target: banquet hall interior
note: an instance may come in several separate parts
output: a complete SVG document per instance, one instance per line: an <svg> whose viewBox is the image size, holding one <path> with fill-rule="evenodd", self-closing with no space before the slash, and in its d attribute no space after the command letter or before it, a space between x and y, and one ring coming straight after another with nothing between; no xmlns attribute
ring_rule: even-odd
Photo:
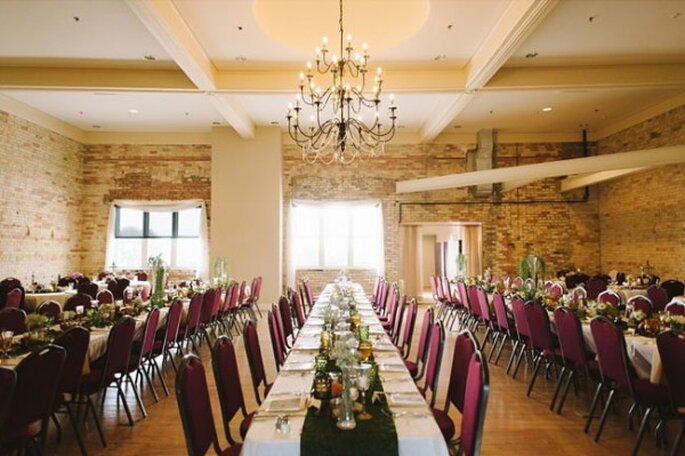
<svg viewBox="0 0 685 456"><path fill-rule="evenodd" d="M685 191L685 0L0 0L0 454L439 455L685 455Z"/></svg>

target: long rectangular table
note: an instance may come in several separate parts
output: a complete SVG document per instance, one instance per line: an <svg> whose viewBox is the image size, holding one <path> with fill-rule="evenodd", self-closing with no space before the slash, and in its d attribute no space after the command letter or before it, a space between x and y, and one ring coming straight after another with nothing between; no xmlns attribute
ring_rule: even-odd
<svg viewBox="0 0 685 456"><path fill-rule="evenodd" d="M291 428L289 433L283 434L276 432L274 415L266 412L270 400L295 395L308 397L314 377L314 371L295 371L290 369L301 363L312 361L319 348L321 331L323 323L322 311L330 303L332 288L329 284L322 293L300 333L280 373L277 377L270 392L253 421L243 445L242 454L248 456L270 456L275 454L289 456L300 455L300 436L305 418L306 410L289 414ZM398 438L398 449L401 456L420 455L449 455L448 450L443 437L427 406L402 408L391 406L391 410L407 412L398 415L394 420ZM355 284L355 299L362 318L362 322L370 325L371 339L377 347L373 352L380 369L380 377L386 394L399 393L420 395L412 378L406 369L396 372L384 372L383 365L403 365L402 358L396 350L380 350L392 345L361 287Z"/></svg>

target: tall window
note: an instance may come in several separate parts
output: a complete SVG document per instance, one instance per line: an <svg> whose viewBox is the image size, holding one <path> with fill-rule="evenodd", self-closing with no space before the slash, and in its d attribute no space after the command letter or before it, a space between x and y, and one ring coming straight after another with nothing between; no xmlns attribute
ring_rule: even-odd
<svg viewBox="0 0 685 456"><path fill-rule="evenodd" d="M200 254L200 229L201 213L200 208L187 209L178 211L150 212L135 209L116 207L114 242L114 253L113 260L119 268L139 268L146 267L149 258L161 254L164 261L173 268L194 269L199 268Z"/></svg>
<svg viewBox="0 0 685 456"><path fill-rule="evenodd" d="M327 268L363 268L383 270L383 232L382 209L380 202L341 202L333 203L297 202L291 208L291 259L295 268L312 268L316 269Z"/></svg>

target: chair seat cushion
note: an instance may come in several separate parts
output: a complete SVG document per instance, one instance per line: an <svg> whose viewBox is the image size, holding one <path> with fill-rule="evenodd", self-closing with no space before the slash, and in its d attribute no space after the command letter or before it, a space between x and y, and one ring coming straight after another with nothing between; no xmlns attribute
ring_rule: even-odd
<svg viewBox="0 0 685 456"><path fill-rule="evenodd" d="M668 391L665 386L651 383L649 380L635 379L632 384L636 400L646 405L665 405L669 403Z"/></svg>
<svg viewBox="0 0 685 456"><path fill-rule="evenodd" d="M247 433L252 422L255 412L251 412L243 419L240 425L240 434L242 439L244 440Z"/></svg>
<svg viewBox="0 0 685 456"><path fill-rule="evenodd" d="M404 360L405 367L408 369L412 377L416 377L416 376L418 372L418 367L417 363L408 360Z"/></svg>
<svg viewBox="0 0 685 456"><path fill-rule="evenodd" d="M431 410L433 414L435 420L445 440L449 442L455 434L455 427L454 423L450 417L443 410L432 408Z"/></svg>
<svg viewBox="0 0 685 456"><path fill-rule="evenodd" d="M100 390L100 388L103 384L107 385L114 381L114 378L105 379L103 383L104 370L94 367L91 363L91 369L89 373L82 376L81 379L80 391L85 394L89 395L94 393Z"/></svg>

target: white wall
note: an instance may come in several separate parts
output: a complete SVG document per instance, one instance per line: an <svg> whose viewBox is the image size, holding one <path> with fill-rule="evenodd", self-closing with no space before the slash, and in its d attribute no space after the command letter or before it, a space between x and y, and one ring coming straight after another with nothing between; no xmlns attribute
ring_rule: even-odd
<svg viewBox="0 0 685 456"><path fill-rule="evenodd" d="M259 274L264 278L260 302L263 311L269 303L276 301L281 292L282 270L282 148L280 128L256 128L254 139L243 139L230 128L215 128L212 133L211 235L210 248L211 259L220 256L227 258L232 278L239 280L250 280Z"/></svg>

